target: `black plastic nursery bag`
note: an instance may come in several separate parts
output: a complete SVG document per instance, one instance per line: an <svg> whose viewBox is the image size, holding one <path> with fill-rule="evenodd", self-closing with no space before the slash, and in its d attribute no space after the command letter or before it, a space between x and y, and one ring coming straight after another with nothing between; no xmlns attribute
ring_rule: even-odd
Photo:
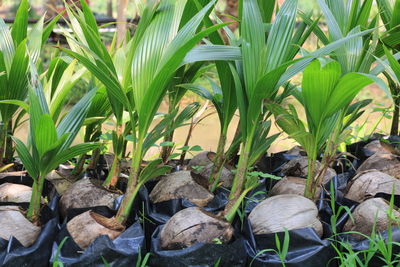
<svg viewBox="0 0 400 267"><path fill-rule="evenodd" d="M300 267L307 266L330 266L331 261L335 256L334 251L328 240L321 240L313 228L303 228L305 229L300 229L288 231L289 235L289 249L284 262L286 266ZM282 247L285 233L284 232L260 235L253 235L250 224L246 221L245 226L244 233L246 241L246 248L248 260L248 266L282 266L281 260L277 254L270 251L257 255L261 251L265 249L272 249L277 250L276 238L275 235L278 235Z"/></svg>
<svg viewBox="0 0 400 267"><path fill-rule="evenodd" d="M214 244L196 243L190 247L178 250L162 250L160 246L160 238L159 236L163 226L159 226L153 234L151 242L152 244L150 262L150 267L177 267L194 266L211 267L216 266L225 267L223 266L233 267L246 266L246 254L244 245L244 241L242 237L237 237L235 240L228 244Z"/></svg>
<svg viewBox="0 0 400 267"><path fill-rule="evenodd" d="M0 239L0 266L18 267L29 266L42 267L49 266L49 261L51 254L51 250L54 239L58 231L57 223L58 224L57 206L58 202L58 197L54 197L48 206L43 206L41 213L42 230L37 239L32 246L25 248L16 238L12 237L8 240ZM27 203L0 203L0 205L8 205L12 204L27 208L29 204Z"/></svg>
<svg viewBox="0 0 400 267"><path fill-rule="evenodd" d="M112 240L107 236L100 236L88 247L83 251L74 241L68 231L65 222L61 227L60 231L55 240L52 251L51 262L57 261L62 262L64 266L77 266L81 267L86 266L104 266L106 263L110 266L134 266L140 255L144 256L144 252L143 248L144 244L144 234L140 223L137 221L131 225L119 236L116 239ZM115 216L115 211L111 210L106 207L92 207L94 208L80 209L72 209L68 211L68 218L71 219L75 216L88 210L92 210L97 213L107 217ZM65 238L67 238L61 248L60 245ZM58 258L55 257L59 251Z"/></svg>

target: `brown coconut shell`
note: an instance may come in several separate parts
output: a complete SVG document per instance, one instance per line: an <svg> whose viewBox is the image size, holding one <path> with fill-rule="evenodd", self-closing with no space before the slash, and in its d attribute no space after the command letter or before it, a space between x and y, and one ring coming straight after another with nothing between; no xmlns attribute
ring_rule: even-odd
<svg viewBox="0 0 400 267"><path fill-rule="evenodd" d="M188 166L188 170L193 170L191 169L195 166L206 166L213 162L215 158L216 154L216 153L208 151L203 151L195 156L189 161Z"/></svg>
<svg viewBox="0 0 400 267"><path fill-rule="evenodd" d="M61 175L58 171L54 170L53 171L49 173L46 177L47 180L52 183L56 190L60 195L63 195L68 188L76 181L72 180L66 176Z"/></svg>
<svg viewBox="0 0 400 267"><path fill-rule="evenodd" d="M284 154L286 154L296 156L307 156L307 155L304 149L300 146L295 146L293 147Z"/></svg>
<svg viewBox="0 0 400 267"><path fill-rule="evenodd" d="M285 195L279 195L268 198L257 205L252 211L249 216L249 221L255 235L274 233L284 231L285 229L290 230L305 228L310 227L314 228L318 235L322 236L323 232L323 228L321 223L318 218L318 210L314 202L302 196L290 194Z"/></svg>
<svg viewBox="0 0 400 267"><path fill-rule="evenodd" d="M351 200L358 202L362 202L368 199L374 197L378 193L382 193L391 194L394 186L394 190L395 194L400 194L400 180L397 179L385 173L373 170L358 173L349 183L347 187L345 197Z"/></svg>
<svg viewBox="0 0 400 267"><path fill-rule="evenodd" d="M199 206L205 206L212 200L214 196L205 188L194 181L189 171L179 171L167 175L160 180L153 189L149 195L150 199L153 203L157 203L174 199L184 198L195 204Z"/></svg>
<svg viewBox="0 0 400 267"><path fill-rule="evenodd" d="M19 184L7 183L5 183L0 185L0 202L6 202L23 203L30 202L32 194L32 188L28 186Z"/></svg>
<svg viewBox="0 0 400 267"><path fill-rule="evenodd" d="M392 176L398 179L400 178L400 157L393 154L385 153L376 153L364 161L361 165L357 170L357 174L368 170L377 170Z"/></svg>
<svg viewBox="0 0 400 267"><path fill-rule="evenodd" d="M381 198L371 198L362 203L352 212L352 216L354 220L354 222L349 218L344 226L343 231L347 232L350 231L354 231L359 232L366 235L371 235L375 221L376 223L375 228L377 232L381 232L387 230L390 222L387 215L387 211L390 207L387 201ZM392 214L396 217L400 218L400 213L394 209ZM365 238L360 235L356 234L351 234L356 238L360 240Z"/></svg>
<svg viewBox="0 0 400 267"><path fill-rule="evenodd" d="M234 231L232 226L227 222L218 218L214 215L196 207L191 207L180 211L170 218L160 233L161 245L162 249L172 249L172 250L185 248L199 242L206 243L213 243L214 239L218 238L221 242L225 243L230 241Z"/></svg>
<svg viewBox="0 0 400 267"><path fill-rule="evenodd" d="M306 185L306 180L305 178L293 177L284 177L279 181L275 184L269 193L269 196L281 195L286 194L293 194L297 195L304 196L305 189ZM320 192L320 188L318 188L315 196L319 196Z"/></svg>
<svg viewBox="0 0 400 267"><path fill-rule="evenodd" d="M387 152L383 146L382 148L381 142L379 140L376 140L372 141L364 146L364 151L365 150L371 155L377 153L388 153L388 150Z"/></svg>
<svg viewBox="0 0 400 267"><path fill-rule="evenodd" d="M106 235L112 240L118 237L125 229L125 227L117 222L114 217L110 218L105 217L91 211L87 211L75 217L67 223L67 229L71 236L74 240L82 249L86 249L96 238L102 235Z"/></svg>
<svg viewBox="0 0 400 267"><path fill-rule="evenodd" d="M288 162L282 167L282 171L281 171L285 176L300 177L307 177L308 171L308 162L307 157L300 157L293 159ZM332 168L328 168L326 173L322 182L324 183L324 184L328 182L335 176L336 176L336 172ZM316 165L316 169L319 170L321 169L321 163L317 161Z"/></svg>
<svg viewBox="0 0 400 267"><path fill-rule="evenodd" d="M64 217L68 209L77 208L85 208L97 206L106 206L112 208L114 204L115 199L120 195L110 191L98 185L95 185L89 178L85 178L76 182L67 189L62 196L60 200L60 207L61 213Z"/></svg>
<svg viewBox="0 0 400 267"><path fill-rule="evenodd" d="M0 206L0 238L7 240L13 235L24 247L29 247L35 242L41 231L41 228L31 223L20 211L19 207L15 206Z"/></svg>
<svg viewBox="0 0 400 267"><path fill-rule="evenodd" d="M233 179L234 179L234 175L232 172L232 171L225 167L223 167L222 170L219 182L223 184L221 185L227 188L228 188L232 187ZM208 180L211 175L214 164L212 163L210 163L201 170L199 174L208 182Z"/></svg>

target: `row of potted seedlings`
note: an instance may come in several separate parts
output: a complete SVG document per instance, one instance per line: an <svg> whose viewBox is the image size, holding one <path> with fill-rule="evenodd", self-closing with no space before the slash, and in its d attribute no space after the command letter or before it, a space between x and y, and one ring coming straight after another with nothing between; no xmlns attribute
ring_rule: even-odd
<svg viewBox="0 0 400 267"><path fill-rule="evenodd" d="M23 0L11 31L0 19L0 33L6 42L0 43L0 78L10 91L16 82L24 88L19 99L5 96L1 104L2 119L21 110L29 115L29 133L26 142L11 136L18 156L27 172L5 173L0 180L0 238L0 263L5 266L39 266L62 263L66 266L94 266L98 265L125 266L136 264L150 251L149 266L253 266L308 265L313 266L336 265L334 243L343 239L357 249L367 246L364 235L386 231L396 221L386 215L389 209L395 219L399 215L389 201L400 185L397 179L398 159L394 136L386 140L375 139L360 149L361 143L347 147L357 160L337 152L350 124L362 114L365 102L354 102L355 96L366 86L380 79L368 73L373 61L360 64L369 70L364 72L339 55L347 42L364 42L374 29L366 20L358 22L370 30L350 30L340 38L336 35L322 48L295 60L301 47L319 23L304 15L300 26L296 27L297 0L286 0L272 21L273 8L270 13L255 0L241 1L240 40L225 27L230 23L214 24L208 17L216 1L147 1L134 35L126 40L126 46L117 46L114 41L108 49L103 42L93 15L85 1L81 1L82 9L67 7L71 31L63 31L70 48L58 48L63 55L52 61L46 75L40 75L40 49L58 18L43 27L43 19L28 33L27 24L28 1ZM211 101L216 107L221 126L217 152L202 152L185 164L177 166L163 154L161 159L146 162L142 159L151 146L159 140L170 141L173 131L196 113L199 105L191 105L178 114L178 101L189 90ZM60 111L62 91L73 88L74 82L86 75L94 81L93 88L64 115ZM272 116L281 129L302 146L268 157L265 152L278 135L269 136ZM220 84L211 81L212 92L193 83L207 61L215 61ZM101 126L108 117L116 119L110 138L114 153L112 157L100 155ZM228 127L237 109L241 118L238 133L229 149L225 151ZM292 105L287 110L281 106L289 93L296 97L306 112L307 125L300 118ZM156 126L152 126L161 102L167 94L170 99L171 111ZM295 74L303 72L301 91L288 82ZM85 143L73 145L74 139L85 125ZM224 45L224 39L217 30L224 28L227 33L229 45ZM319 1L326 17L332 12L324 1ZM72 76L68 70L78 62L83 66ZM52 84L60 76L67 77L70 83ZM65 167L66 163L77 157L75 168ZM132 146L131 158L125 158L127 144ZM383 45L383 49L391 65L391 51ZM279 242L288 246L283 259ZM207 37L206 45L195 46ZM267 39L264 23L268 23Z"/></svg>

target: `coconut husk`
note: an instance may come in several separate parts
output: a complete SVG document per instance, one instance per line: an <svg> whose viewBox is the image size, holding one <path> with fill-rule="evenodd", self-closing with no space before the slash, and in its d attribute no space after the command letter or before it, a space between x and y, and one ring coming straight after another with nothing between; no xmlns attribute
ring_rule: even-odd
<svg viewBox="0 0 400 267"><path fill-rule="evenodd" d="M117 222L114 217L110 218L105 217L91 211L87 211L75 217L67 223L67 229L71 236L74 240L76 244L83 249L85 249L98 237L102 235L106 235L112 240L118 237L125 229L125 227Z"/></svg>
<svg viewBox="0 0 400 267"><path fill-rule="evenodd" d="M284 177L279 181L275 184L269 193L269 196L281 195L286 194L293 194L297 195L304 196L305 189L306 185L306 180L305 178L293 177ZM320 196L320 188L318 188L316 192L316 196Z"/></svg>
<svg viewBox="0 0 400 267"><path fill-rule="evenodd" d="M60 209L63 216L65 216L68 209L79 208L85 208L99 206L106 206L113 209L114 201L120 195L104 188L91 182L90 178L85 178L76 182L67 189L64 193L60 200Z"/></svg>
<svg viewBox="0 0 400 267"><path fill-rule="evenodd" d="M20 184L6 183L0 185L0 202L26 203L30 202L32 194L32 188L28 186ZM43 203L43 198L42 201Z"/></svg>
<svg viewBox="0 0 400 267"><path fill-rule="evenodd" d="M373 170L369 170L357 174L349 183L347 187L345 197L351 200L358 202L362 202L368 199L374 197L378 193L392 194L393 187L394 185L395 194L400 194L400 181L397 179L385 173L379 171Z"/></svg>
<svg viewBox="0 0 400 267"><path fill-rule="evenodd" d="M195 166L206 166L213 162L215 158L216 154L216 153L208 151L205 151L198 154L191 159L188 164L188 170L193 170L191 169Z"/></svg>
<svg viewBox="0 0 400 267"><path fill-rule="evenodd" d="M41 231L41 228L31 223L20 211L19 207L15 206L0 206L0 238L7 240L13 235L24 247L29 247L35 242Z"/></svg>
<svg viewBox="0 0 400 267"><path fill-rule="evenodd" d="M302 196L290 194L285 195L279 195L268 198L257 205L252 211L249 216L249 221L252 227L253 233L256 235L280 232L284 231L285 229L290 230L305 228L310 227L314 228L318 235L322 237L323 231L322 225L318 218L318 210L314 202Z"/></svg>
<svg viewBox="0 0 400 267"><path fill-rule="evenodd" d="M151 192L149 197L153 203L157 203L170 200L183 198L188 200L193 203L199 206L205 206L212 200L214 196L205 188L194 181L189 171L180 171L169 174L164 177L159 181Z"/></svg>
<svg viewBox="0 0 400 267"><path fill-rule="evenodd" d="M371 155L377 153L388 153L388 151L383 148L385 147L382 147L381 142L379 140L375 140L373 141L372 141L366 145L365 145L363 149L367 152L368 152L367 154Z"/></svg>
<svg viewBox="0 0 400 267"><path fill-rule="evenodd" d="M300 146L295 146L293 147L284 154L286 154L294 156L307 156L307 155L304 149Z"/></svg>
<svg viewBox="0 0 400 267"><path fill-rule="evenodd" d="M368 170L376 170L385 173L394 177L398 179L400 178L400 165L399 156L393 155L395 154L383 153L376 153L364 161L361 165L357 170L357 174Z"/></svg>
<svg viewBox="0 0 400 267"><path fill-rule="evenodd" d="M344 226L343 231L347 232L352 231L358 232L369 236L371 235L375 222L376 222L375 228L377 232L381 232L387 230L390 222L387 215L387 211L390 207L387 201L382 198L371 198L362 203L352 212L352 216L354 220L354 222L349 218ZM400 214L397 210L393 209L393 216L400 218ZM363 236L356 234L351 234L356 238L360 240L365 238Z"/></svg>
<svg viewBox="0 0 400 267"><path fill-rule="evenodd" d="M162 249L181 249L192 245L199 242L204 243L213 243L213 240L217 238L224 243L229 242L231 239L234 231L232 226L227 222L218 218L214 215L196 207L191 207L180 211L170 218L160 233L161 245Z"/></svg>
<svg viewBox="0 0 400 267"><path fill-rule="evenodd" d="M21 177L26 175L28 173L25 171L13 171L9 172L6 172L0 173L0 179L4 179L4 178L12 176L17 177Z"/></svg>
<svg viewBox="0 0 400 267"><path fill-rule="evenodd" d="M56 190L58 194L63 195L65 192L75 181L60 174L58 171L54 170L53 171L49 173L46 177L46 181L47 180L52 183Z"/></svg>
<svg viewBox="0 0 400 267"><path fill-rule="evenodd" d="M284 165L281 172L286 176L299 177L307 177L308 171L308 162L307 157L298 157L296 158L291 160ZM335 176L336 176L336 172L332 168L328 168L326 173L322 181L324 184L328 182ZM319 171L321 168L321 163L317 161L316 165L316 169Z"/></svg>
<svg viewBox="0 0 400 267"><path fill-rule="evenodd" d="M227 188L228 188L232 187L233 179L234 179L234 175L229 169L224 166L222 169L222 170L219 182L223 184L221 185ZM210 163L201 170L199 174L200 174L207 183L208 185L208 180L211 175L214 164L212 163Z"/></svg>

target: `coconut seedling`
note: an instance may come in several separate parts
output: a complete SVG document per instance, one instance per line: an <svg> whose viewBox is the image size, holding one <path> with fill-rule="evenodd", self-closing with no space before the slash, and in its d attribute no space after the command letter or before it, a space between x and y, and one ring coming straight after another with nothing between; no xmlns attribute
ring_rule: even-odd
<svg viewBox="0 0 400 267"><path fill-rule="evenodd" d="M343 128L336 126L343 121L343 116L347 111L352 101L362 88L374 82L367 76L360 73L348 73L343 75L341 67L339 63L335 61L314 60L305 70L303 78L301 91L303 100L302 104L304 107L307 120L307 126L300 120L295 109L291 106L290 111L286 110L280 106L272 103L268 104L268 108L274 113L276 119L276 123L290 136L294 139L304 148L307 153L308 159L308 169L307 180L304 195L309 198L314 200L316 196L316 191L322 183L322 179L325 175L327 166L323 166L320 170L317 170L316 165L318 155L324 151L333 135L339 136L343 134ZM335 133L338 129L342 129L339 133ZM330 156L324 153L323 157Z"/></svg>
<svg viewBox="0 0 400 267"><path fill-rule="evenodd" d="M180 28L186 1L177 1L167 0L162 2L152 1L147 1L146 8L143 13L135 34L130 42L126 46L126 60L121 77L114 72L115 67L112 61L108 60L109 55L104 55L107 51L103 49L98 51L98 47L93 44L98 43L98 39L94 33L98 32L93 15L83 0L82 2L83 12L80 18L88 28L82 27L87 33L86 42L77 41L82 48L71 50L65 50L69 55L77 59L100 81L104 84L109 95L118 100L118 104L126 109L129 115L132 128L132 136L131 141L133 145L132 161L127 190L117 214L113 220L117 223L124 225L132 209L133 203L139 189L146 181L166 173L170 168L166 166L159 166L162 160L155 160L142 169L141 164L144 156L151 144L145 143L149 132L150 126L154 119L168 87L172 80L176 71L184 64L191 60L184 60L188 52L200 41L210 33L225 25L217 25L204 29L199 28L200 24L216 1L211 1ZM73 219L79 220L78 216Z"/></svg>
<svg viewBox="0 0 400 267"><path fill-rule="evenodd" d="M239 161L228 203L225 209L225 218L229 221L233 221L236 211L247 192L257 185L257 181L246 181L247 173L251 163L255 162L254 150L259 129L266 123L265 118L269 118L271 111L264 104L266 98L270 101L280 101L287 95L284 91L281 95L278 89L297 73L303 70L314 58L334 50L353 37L348 37L333 43L310 54L305 58L293 60L309 33L313 31L314 25L302 34L295 30L295 24L297 9L297 0L286 0L278 12L274 22L268 32L268 39L263 26L265 15L271 12L261 12L257 2L253 0L243 0L241 6L241 34L242 44L241 48L242 62L236 62L236 68L232 67L240 116L241 148Z"/></svg>
<svg viewBox="0 0 400 267"><path fill-rule="evenodd" d="M18 126L20 121L24 114L16 105L13 105L12 101L25 101L28 93L29 71L29 55L32 61L36 64L42 47L47 40L53 28L61 15L57 16L44 27L44 15L28 32L28 15L29 5L28 0L22 0L19 7L16 15L14 23L10 29L0 17L0 73L3 73L0 77L0 99L2 103L0 106L1 119L0 130L0 164L3 164L3 160L7 163L11 162L13 154L13 145L11 141L11 136ZM14 115L17 119L13 121Z"/></svg>
<svg viewBox="0 0 400 267"><path fill-rule="evenodd" d="M124 115L123 117L124 108L119 98L120 97L127 101L126 94L131 83L125 74L128 70L130 59L126 46L116 48L113 44L109 50L103 42L95 18L88 5L85 1L81 1L82 10L72 8L67 5L67 11L71 22L69 27L73 30L72 34L66 31L63 34L65 35L71 50L61 49L75 58L90 71L87 65L101 69L101 73L91 73L105 86L109 102L111 106L112 114L115 118L115 125L111 135L114 157L109 174L103 185L105 188L115 188L119 177L125 137L124 134ZM111 85L104 83L105 78ZM127 47L135 41L131 40Z"/></svg>
<svg viewBox="0 0 400 267"><path fill-rule="evenodd" d="M293 0L286 1L277 14L275 21L268 32L268 38L266 44L266 34L261 13L256 0L243 0L240 5L241 23L241 51L242 59L235 64L229 65L234 79L237 99L241 120L240 126L242 138L240 158L227 205L223 213L224 219L232 223L239 208L247 193L258 185L258 176L248 175L249 165L253 158L252 151L258 127L264 122L264 99L280 99L281 95L278 92L279 87L284 84L294 75L299 72L317 56L331 52L354 36L346 38L314 52L310 57L296 60L292 60L296 54L290 45L293 42L297 43L298 37L295 33L295 20L297 1ZM189 220L179 226L182 230L181 235L187 236L187 240L191 240L191 236L194 232L198 235L208 235L208 240L212 239L212 229L214 224L211 219L198 225L195 220ZM205 218L202 209L192 209L191 217ZM166 224L170 227L164 227L160 236L166 236L163 232L175 231L170 224ZM174 215L171 220L176 216L180 216L184 210ZM183 247L191 244L182 242ZM168 248L168 242L162 242ZM172 238L170 242L176 242ZM227 224L221 223L222 227Z"/></svg>
<svg viewBox="0 0 400 267"><path fill-rule="evenodd" d="M393 51L394 57L398 61L400 57L399 53L400 49L400 41L398 37L400 30L399 26L400 22L400 1L377 0L377 4L379 9L379 13L380 17L384 24L386 31L382 34L381 38L381 42L386 46ZM390 91L392 95L394 108L393 113L390 135L398 135L399 133L400 100L400 89L399 85L393 78L389 73L385 72L384 73L388 81Z"/></svg>
<svg viewBox="0 0 400 267"><path fill-rule="evenodd" d="M71 146L83 123L95 91L93 90L86 94L68 113L57 125L51 117L48 106L39 86L35 91L29 90L29 105L28 110L30 126L28 146L16 137L12 137L16 144L16 150L24 166L33 180L32 196L27 214L27 218L31 221L36 222L39 218L40 214L41 196L46 175L56 168L62 163L73 158L96 148L99 145L95 143L85 143Z"/></svg>

